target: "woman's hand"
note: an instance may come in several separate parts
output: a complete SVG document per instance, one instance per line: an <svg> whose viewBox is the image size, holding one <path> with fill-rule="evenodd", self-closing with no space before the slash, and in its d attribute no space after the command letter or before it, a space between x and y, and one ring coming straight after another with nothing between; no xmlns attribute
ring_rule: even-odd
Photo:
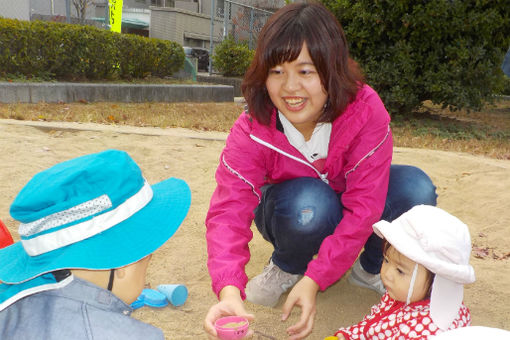
<svg viewBox="0 0 510 340"><path fill-rule="evenodd" d="M287 333L289 334L289 340L295 340L302 339L311 333L313 328L315 313L316 315L316 297L319 287L317 283L305 275L293 288L289 294L282 308L283 313L282 317L282 321L286 321L295 305L302 307L301 308L301 316L298 322L287 329Z"/></svg>
<svg viewBox="0 0 510 340"><path fill-rule="evenodd" d="M241 298L239 289L234 286L225 286L220 293L220 301L211 307L208 312L204 321L204 328L210 340L218 339L216 330L214 326L215 321L220 318L226 316L240 316L244 317L251 322L254 318L253 314L248 314L244 308L244 304ZM253 334L253 330L249 330L246 337L249 337Z"/></svg>

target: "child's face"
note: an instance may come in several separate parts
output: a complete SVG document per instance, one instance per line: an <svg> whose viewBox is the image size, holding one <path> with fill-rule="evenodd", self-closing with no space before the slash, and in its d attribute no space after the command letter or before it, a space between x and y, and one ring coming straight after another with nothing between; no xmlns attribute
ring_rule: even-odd
<svg viewBox="0 0 510 340"><path fill-rule="evenodd" d="M398 301L406 302L411 280L416 263L398 252L394 247L390 246L387 250L383 260L381 271L381 279L388 292L390 297ZM427 295L429 288L427 269L421 265L418 264L418 268L412 295L410 301L413 302L423 300Z"/></svg>
<svg viewBox="0 0 510 340"><path fill-rule="evenodd" d="M310 56L305 42L297 59L291 62L285 62L270 69L266 81L266 87L270 98L272 102L281 113L302 133L306 140L310 138L319 118L323 111L327 98L327 94L323 86L319 75Z"/></svg>

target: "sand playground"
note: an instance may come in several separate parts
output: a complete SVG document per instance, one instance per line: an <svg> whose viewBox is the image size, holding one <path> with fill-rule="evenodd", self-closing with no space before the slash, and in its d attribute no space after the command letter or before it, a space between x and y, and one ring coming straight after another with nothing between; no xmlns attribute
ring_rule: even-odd
<svg viewBox="0 0 510 340"><path fill-rule="evenodd" d="M148 281L153 288L160 284L178 283L185 284L190 293L184 306L157 308L143 307L133 313L134 317L163 329L167 339L207 339L202 327L203 320L209 308L217 300L211 290L206 264L205 219L210 197L215 187L214 173L227 134L212 132L199 132L182 129L145 128L92 124L35 122L0 120L0 218L18 241L18 223L9 216L9 206L18 192L33 175L59 162L86 154L112 148L126 150L140 166L148 181L152 184L170 177L182 178L190 185L192 193L192 203L188 216L174 236L154 254L148 271ZM510 318L507 314L510 304L510 160L498 160L465 154L422 149L394 148L394 163L415 165L426 171L436 184L439 196L438 205L463 220L470 228L473 246L471 262L475 269L477 281L465 288L465 303L471 309L473 324L510 330ZM314 331L307 339L320 339L333 334L338 327L357 323L379 299L376 292L350 285L345 276L318 297ZM298 319L300 310L296 308L288 322L280 322L282 298L275 309L247 303L247 309L257 317L250 327L255 331L254 339L285 339L285 329ZM252 256L246 270L250 278L262 270L272 252L270 247L253 227L254 237L250 244Z"/></svg>

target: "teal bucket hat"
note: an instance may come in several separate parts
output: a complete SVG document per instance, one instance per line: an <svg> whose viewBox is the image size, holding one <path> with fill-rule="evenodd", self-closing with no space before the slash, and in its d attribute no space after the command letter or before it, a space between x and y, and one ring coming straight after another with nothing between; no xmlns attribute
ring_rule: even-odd
<svg viewBox="0 0 510 340"><path fill-rule="evenodd" d="M21 223L19 227L20 241L0 250L0 280L5 284L19 284L60 269L80 269L103 270L126 266L139 260L152 253L162 245L175 233L187 214L191 199L190 189L182 179L170 178L150 186L144 178L139 167L125 151L107 150L103 152L83 156L60 163L35 175L18 194L11 206L10 215Z"/></svg>

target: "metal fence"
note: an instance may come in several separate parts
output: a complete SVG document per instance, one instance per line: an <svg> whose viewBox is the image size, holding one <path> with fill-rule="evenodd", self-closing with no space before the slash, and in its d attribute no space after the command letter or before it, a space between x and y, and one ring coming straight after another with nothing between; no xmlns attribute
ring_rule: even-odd
<svg viewBox="0 0 510 340"><path fill-rule="evenodd" d="M224 4L224 8L218 8L218 15L224 19L223 34L223 40L227 37L232 37L237 42L247 42L250 49L255 49L257 38L262 28L272 14L273 12L261 9L255 7L229 0L225 0Z"/></svg>

